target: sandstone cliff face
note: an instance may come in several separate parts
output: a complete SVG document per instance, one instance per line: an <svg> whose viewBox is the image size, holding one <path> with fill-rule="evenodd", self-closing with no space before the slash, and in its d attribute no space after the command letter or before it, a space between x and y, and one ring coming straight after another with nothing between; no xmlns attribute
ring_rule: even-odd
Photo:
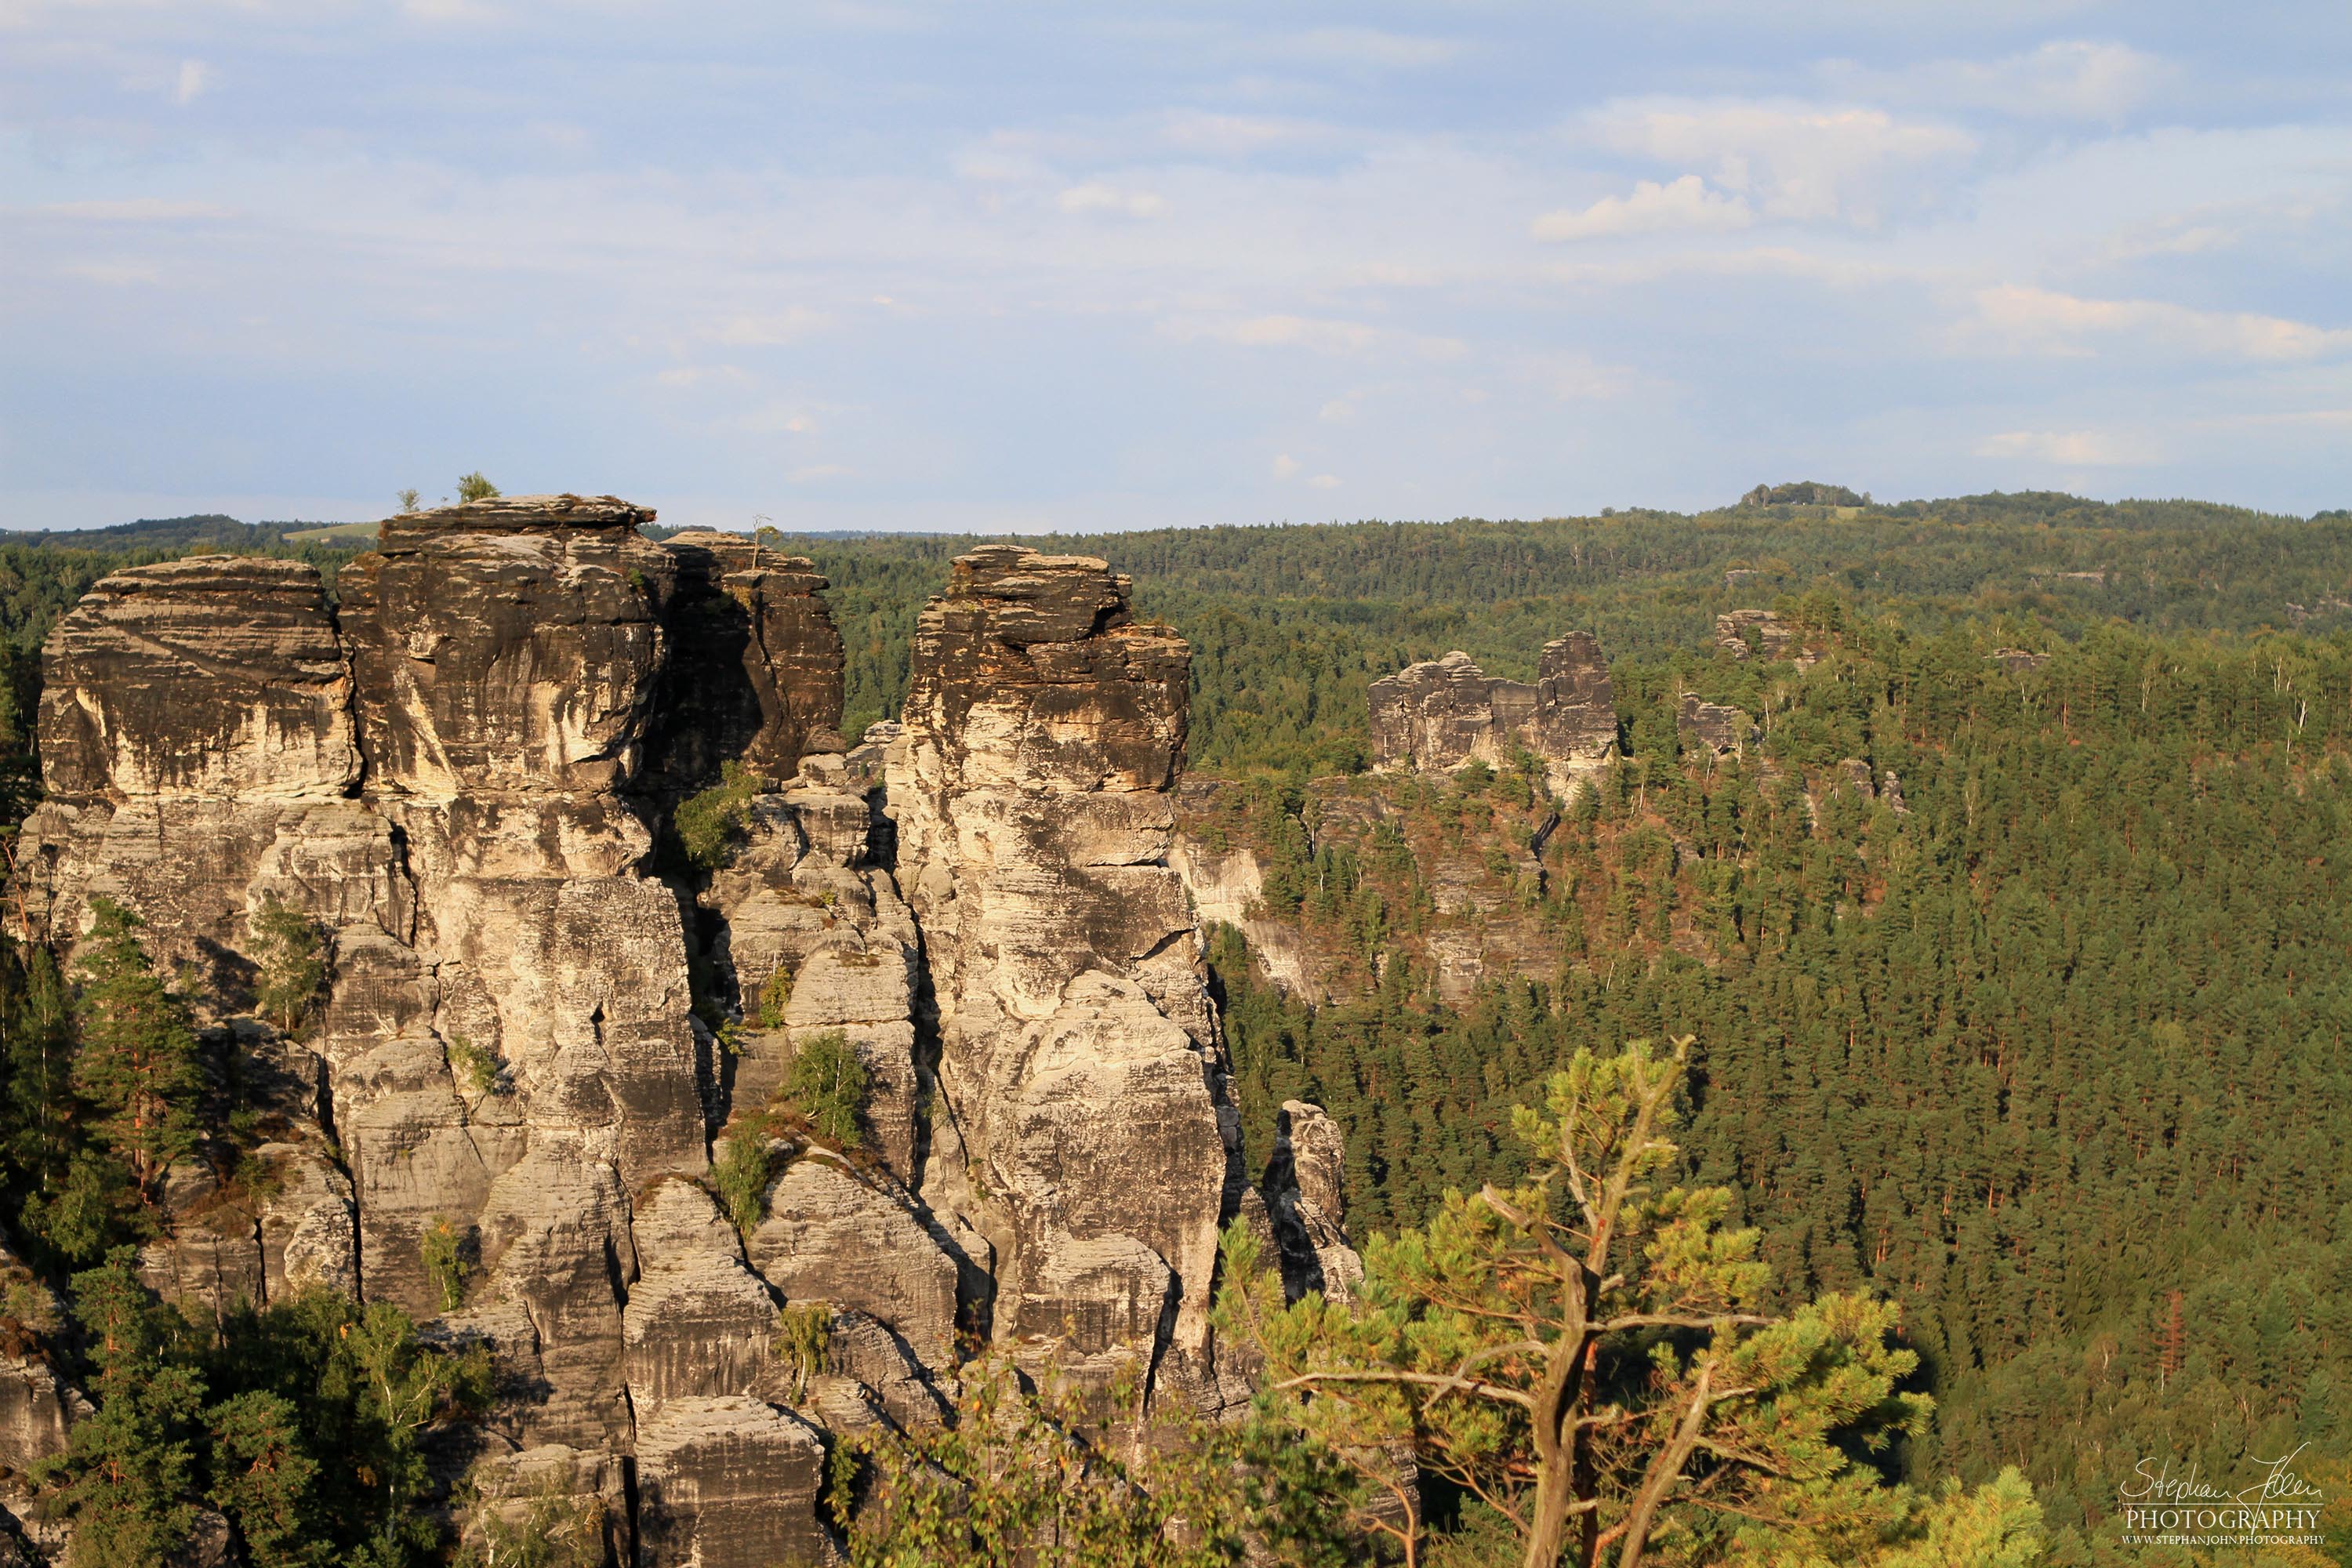
<svg viewBox="0 0 2352 1568"><path fill-rule="evenodd" d="M839 756L840 648L808 565L722 536L644 537L651 513L609 497L509 499L391 520L329 604L313 572L297 563L203 556L111 576L61 621L47 650L42 733L50 796L24 825L16 875L26 934L71 949L101 895L133 908L157 960L188 975L209 1051L264 1116L266 1183L224 1188L226 1149L212 1146L169 1173L170 1228L142 1259L152 1286L203 1310L318 1285L404 1304L441 1341L488 1345L512 1394L482 1426L436 1439L491 1500L566 1491L604 1503L617 1560L717 1568L835 1558L815 1503L832 1433L940 1417L960 1330L1069 1352L1101 1373L1137 1358L1190 1397L1217 1398L1206 1317L1219 1222L1243 1203L1235 1129L1184 889L1167 862L1185 723L1187 647L1129 616L1126 584L1100 563L997 549L966 557L921 625L906 725ZM780 1142L760 1218L739 1233L703 1184L715 1144L754 1132L796 1049L838 1033L874 1083L856 1157ZM330 976L308 1020L285 1034L253 1018L257 916L271 900L303 912L322 936ZM664 812L731 761L762 779L730 859L706 879L663 868ZM26 1451L56 1447L79 1398L26 1362L1 1435ZM793 1370L776 1353L780 1311L814 1308L830 1321L823 1366ZM423 1258L425 1236L446 1226L473 1261L452 1308Z"/></svg>
<svg viewBox="0 0 2352 1568"><path fill-rule="evenodd" d="M1374 682L1370 693L1374 765L1381 770L1450 773L1475 760L1500 768L1522 747L1543 762L1554 793L1566 795L1577 780L1599 771L1615 752L1616 718L1611 679L1598 643L1590 633L1574 632L1547 644L1540 657L1538 680L1534 685L1488 677L1467 655L1457 650Z"/></svg>
<svg viewBox="0 0 2352 1568"><path fill-rule="evenodd" d="M1131 1356L1189 1382L1209 1375L1209 1303L1219 1221L1237 1200L1237 1127L1224 1090L1222 1052L1182 886L1167 863L1173 824L1171 796L1185 736L1189 649L1167 629L1133 623L1127 583L1100 562L997 546L965 556L919 623L910 689L887 771L901 879L923 930L940 1037L927 1199L995 1258L989 1329L999 1342L1064 1342L1083 1362L1105 1370Z"/></svg>

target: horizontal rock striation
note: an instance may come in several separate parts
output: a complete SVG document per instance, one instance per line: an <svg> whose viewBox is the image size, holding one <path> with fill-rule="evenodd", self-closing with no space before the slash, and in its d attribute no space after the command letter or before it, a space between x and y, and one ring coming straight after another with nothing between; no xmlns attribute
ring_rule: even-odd
<svg viewBox="0 0 2352 1568"><path fill-rule="evenodd" d="M1386 771L1450 773L1475 760L1498 768L1509 764L1522 750L1541 761L1553 791L1565 796L1578 780L1596 772L1616 754L1617 723L1611 677L1597 640L1590 633L1573 632L1545 645L1534 685L1490 677L1459 649L1373 682L1370 697L1374 766Z"/></svg>
<svg viewBox="0 0 2352 1568"><path fill-rule="evenodd" d="M997 546L963 557L919 626L906 717L840 755L841 647L810 564L725 534L644 535L652 512L611 497L507 497L389 520L329 598L303 563L198 556L111 575L60 621L46 651L41 731L48 797L24 824L14 889L20 934L71 952L101 897L134 910L153 958L186 979L220 1082L238 1084L262 1131L232 1149L225 1133L168 1173L165 1229L142 1257L148 1283L195 1311L320 1287L405 1306L437 1342L486 1346L508 1392L482 1426L439 1436L436 1465L510 1515L550 1491L603 1509L614 1560L714 1568L838 1558L817 1500L835 1434L942 1417L961 1338L974 1331L1106 1377L1132 1363L1209 1406L1222 1399L1207 1318L1220 1222L1252 1204L1186 891L1168 862L1185 729L1189 650L1171 631L1133 621L1127 582L1101 563ZM327 978L305 1015L281 1029L255 1016L262 913L282 905L317 932ZM796 1053L839 1037L869 1082L855 1136L824 1148L783 1093ZM9 1468L55 1450L89 1407L32 1355L0 1368ZM734 763L742 813L716 869L691 868L672 850L668 812ZM756 1137L771 1171L755 1214L721 1208L712 1155ZM809 1365L783 1354L786 1321L824 1325ZM467 1268L455 1279L426 1263L428 1237L454 1239ZM1328 1250L1316 1196L1284 1210ZM1302 1142L1296 1191L1318 1188Z"/></svg>
<svg viewBox="0 0 2352 1568"><path fill-rule="evenodd" d="M1238 1131L1185 891L1168 861L1187 717L1189 648L1169 630L1132 620L1127 581L1098 562L997 545L958 559L948 589L919 617L902 732L889 749L887 794L898 833L899 874L923 930L940 1037L927 1199L995 1264L988 1328L999 1342L1058 1347L1105 1375L1129 1359L1205 1389L1211 1375L1208 1310L1220 1222L1237 1200Z"/></svg>

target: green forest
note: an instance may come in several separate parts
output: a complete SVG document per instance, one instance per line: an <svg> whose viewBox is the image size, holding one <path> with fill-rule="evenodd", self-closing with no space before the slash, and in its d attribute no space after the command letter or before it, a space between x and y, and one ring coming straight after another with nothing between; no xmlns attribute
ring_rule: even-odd
<svg viewBox="0 0 2352 1568"><path fill-rule="evenodd" d="M1878 1373L1931 1401L1866 1462L1920 1489L2031 1482L2057 1564L2188 1561L2117 1546L2116 1489L2150 1455L2217 1473L2306 1442L2352 1480L2352 513L2296 520L2188 501L2102 504L2049 493L1873 505L1774 501L1702 514L1150 531L1024 542L1106 558L1134 577L1139 613L1173 624L1194 646L1191 771L1219 784L1188 807L1188 834L1257 853L1265 889L1255 914L1312 954L1330 996L1312 1004L1275 985L1241 930L1217 927L1209 944L1253 1166L1265 1160L1284 1099L1321 1102L1347 1132L1349 1224L1358 1243L1449 1223L1446 1194L1531 1173L1513 1115L1551 1072L1633 1039L1692 1039L1676 1177L1728 1191L1727 1223L1753 1226L1779 1310L1858 1291L1893 1300L1906 1363ZM335 1550L396 1563L425 1550L399 1533L422 1413L478 1398L473 1370L419 1346L406 1323L301 1305L198 1334L140 1306L124 1261L143 1155L109 1131L121 1087L58 1074L118 1015L169 1035L176 1016L124 930L113 974L61 975L45 952L5 954L5 1179L13 1214L40 1192L76 1192L76 1211L33 1210L25 1311L76 1315L110 1347L89 1369L97 1387L136 1391L88 1442L175 1447L178 1480L131 1467L140 1497L230 1485L247 1447L373 1446L392 1489L346 1510ZM1528 679L1542 643L1573 627L1596 631L1612 663L1622 759L1560 800L1530 764L1414 779L1369 773L1368 686L1412 660L1463 647L1494 674ZM57 616L108 569L203 548L300 554L331 570L351 550L219 520L179 520L83 538L0 537L0 781L12 823L37 798L38 645ZM847 731L897 711L916 614L972 538L792 537L824 574L848 652ZM1508 918L1511 960L1448 1001L1435 981L1433 934ZM1775 608L1819 658L1809 666L1729 658L1712 646L1716 615ZM1742 755L1687 747L1675 717L1683 692L1742 708L1762 731ZM90 1478L117 1475L96 1451L59 1472L98 1509L130 1507ZM238 1504L304 1521L342 1507L324 1489ZM407 1378L408 1405L366 1397L371 1354ZM1476 911L1441 912L1441 873L1477 883ZM1997 648L2049 654L2036 668L2002 664Z"/></svg>

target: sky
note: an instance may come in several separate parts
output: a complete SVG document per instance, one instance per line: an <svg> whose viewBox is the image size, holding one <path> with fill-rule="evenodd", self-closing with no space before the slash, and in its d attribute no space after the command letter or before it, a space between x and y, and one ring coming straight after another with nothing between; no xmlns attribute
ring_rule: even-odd
<svg viewBox="0 0 2352 1568"><path fill-rule="evenodd" d="M478 468L509 491L617 492L679 524L1008 531L1389 518L1528 517L1724 504L1756 483L1817 479L1893 498L2050 487L2096 496L2190 496L2294 513L2352 505L2352 5L1871 0L1360 4L510 4L504 0L0 0L0 528L72 528L206 510L255 520L379 518L412 485L432 502Z"/></svg>

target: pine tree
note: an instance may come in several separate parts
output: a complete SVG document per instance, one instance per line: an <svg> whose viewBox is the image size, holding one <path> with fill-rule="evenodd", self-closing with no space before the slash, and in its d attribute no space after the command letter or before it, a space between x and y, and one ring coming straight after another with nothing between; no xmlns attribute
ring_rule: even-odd
<svg viewBox="0 0 2352 1568"><path fill-rule="evenodd" d="M317 924L310 918L285 904L272 892L251 919L250 927L259 969L255 1003L263 1018L289 1033L298 1027L317 999L325 973L324 942Z"/></svg>
<svg viewBox="0 0 2352 1568"><path fill-rule="evenodd" d="M165 1170L196 1145L195 1104L202 1087L195 1037L184 1008L163 982L137 936L142 923L136 915L109 899L93 900L94 922L83 942L79 963L83 979L78 1007L82 1043L72 1068L73 1085L96 1114L93 1132L123 1163L142 1201L153 1203Z"/></svg>
<svg viewBox="0 0 2352 1568"><path fill-rule="evenodd" d="M73 1281L74 1314L89 1337L89 1356L96 1373L87 1384L97 1412L73 1427L68 1450L36 1468L36 1479L56 1489L58 1509L74 1525L71 1562L75 1568L148 1568L163 1562L186 1541L194 1523L204 1384L192 1370L165 1359L167 1316L155 1307L135 1275L135 1253L122 1247L100 1268L77 1275Z"/></svg>

